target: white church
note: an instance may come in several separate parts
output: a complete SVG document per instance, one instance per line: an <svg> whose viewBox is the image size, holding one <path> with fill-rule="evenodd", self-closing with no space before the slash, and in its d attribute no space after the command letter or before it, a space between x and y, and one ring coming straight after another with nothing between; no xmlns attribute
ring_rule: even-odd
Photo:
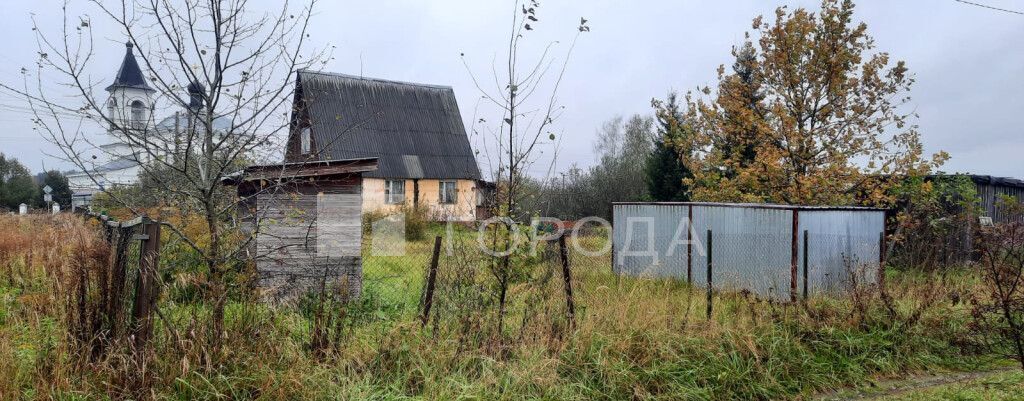
<svg viewBox="0 0 1024 401"><path fill-rule="evenodd" d="M156 106L154 96L157 92L148 83L133 53L133 46L130 42L126 44L126 53L112 84L104 89L110 94L107 103L107 117L112 121L106 132L106 143L84 152L81 157L87 166L87 171L80 171L67 175L72 195L72 208L88 207L96 194L120 185L130 185L138 182L142 164L152 162L152 156L160 157L174 154L184 148L180 134L189 130L194 126L195 116L202 114L205 89L196 82L188 86L189 104L177 112L158 121L153 116ZM213 119L213 130L228 132L232 121L223 115ZM164 148L163 155L152 155L152 148ZM161 146L151 146L157 142ZM149 147L149 152L142 150Z"/></svg>

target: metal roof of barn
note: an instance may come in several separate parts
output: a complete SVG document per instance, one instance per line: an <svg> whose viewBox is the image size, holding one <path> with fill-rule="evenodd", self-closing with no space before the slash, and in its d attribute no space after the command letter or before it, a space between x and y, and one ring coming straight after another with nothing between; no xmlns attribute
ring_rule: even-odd
<svg viewBox="0 0 1024 401"><path fill-rule="evenodd" d="M313 142L320 159L345 159L371 157L379 158L379 169L364 175L368 177L391 178L480 179L481 175L461 117L452 87L394 81L341 74L309 71L298 71L297 81L299 96L309 112Z"/></svg>
<svg viewBox="0 0 1024 401"><path fill-rule="evenodd" d="M1017 188L1024 188L1024 180L1007 177L1001 177L985 175L976 175L970 174L969 176L974 183L979 184L998 186Z"/></svg>

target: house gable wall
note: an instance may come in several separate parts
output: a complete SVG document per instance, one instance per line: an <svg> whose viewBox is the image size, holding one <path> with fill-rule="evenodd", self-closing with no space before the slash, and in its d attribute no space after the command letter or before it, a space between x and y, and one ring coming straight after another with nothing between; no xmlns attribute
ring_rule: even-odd
<svg viewBox="0 0 1024 401"><path fill-rule="evenodd" d="M473 221L476 217L476 199L477 195L476 180L456 180L457 201L453 204L439 204L439 195L440 179L418 179L419 196L418 197L419 205L427 208L428 213L432 220L441 221ZM401 209L402 205L386 203L385 186L386 179L380 178L369 178L363 177L363 212L394 213ZM412 207L415 199L414 194L415 183L413 179L405 179L405 205Z"/></svg>

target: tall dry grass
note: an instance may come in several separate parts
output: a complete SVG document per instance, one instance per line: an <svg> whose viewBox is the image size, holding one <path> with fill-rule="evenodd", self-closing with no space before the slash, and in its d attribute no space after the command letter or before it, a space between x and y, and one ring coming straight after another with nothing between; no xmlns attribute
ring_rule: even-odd
<svg viewBox="0 0 1024 401"><path fill-rule="evenodd" d="M456 244L453 255L443 257L435 309L428 326L422 328L411 294L387 292L382 283L368 283L360 300L346 305L331 348L314 347L316 307L269 307L240 292L228 305L220 355L210 355L207 326L210 310L201 299L182 295L192 285L180 284L174 271L166 271L150 359L140 366L126 349L114 349L102 358L88 358L74 333L81 315L76 312L76 273L108 258L98 230L75 216L0 217L0 309L0 399L366 399L424 398L429 399L777 399L809 396L814 391L839 387L880 375L895 375L909 370L962 367L980 360L957 345L969 341L969 310L950 295L971 292L977 279L964 272L950 279L937 299L911 326L892 320L885 304L871 297L862 309L849 300L819 297L802 304L774 303L742 293L715 293L713 318L705 319L705 292L676 281L619 277L610 274L607 258L573 258L578 323L568 325L556 259L546 253L525 262L537 279L521 281L509 289L513 300L504 332L497 332L495 301L487 273L470 249ZM888 281L903 316L915 311L923 277L895 273ZM409 266L409 277L421 275L423 266ZM168 263L165 270L181 268Z"/></svg>
<svg viewBox="0 0 1024 401"><path fill-rule="evenodd" d="M96 227L90 227L78 216L0 216L0 267L0 361L0 399L17 399L27 395L45 398L57 392L67 391L77 384L75 378L87 363L79 357L78 342L72 338L86 326L87 317L76 295L83 270L94 268L106 261L110 253L97 235Z"/></svg>

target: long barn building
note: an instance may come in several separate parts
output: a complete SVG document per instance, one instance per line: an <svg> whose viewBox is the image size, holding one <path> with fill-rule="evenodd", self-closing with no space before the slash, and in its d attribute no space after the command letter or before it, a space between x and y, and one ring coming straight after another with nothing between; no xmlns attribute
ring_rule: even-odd
<svg viewBox="0 0 1024 401"><path fill-rule="evenodd" d="M999 204L999 199L1004 196L1016 198L1018 203L1024 203L1024 180L1004 177L996 177L985 175L969 175L970 179L974 182L978 195L983 216L991 218L994 223L998 223L1007 222L1015 220L1020 221L1024 216L1010 214L1000 209Z"/></svg>

